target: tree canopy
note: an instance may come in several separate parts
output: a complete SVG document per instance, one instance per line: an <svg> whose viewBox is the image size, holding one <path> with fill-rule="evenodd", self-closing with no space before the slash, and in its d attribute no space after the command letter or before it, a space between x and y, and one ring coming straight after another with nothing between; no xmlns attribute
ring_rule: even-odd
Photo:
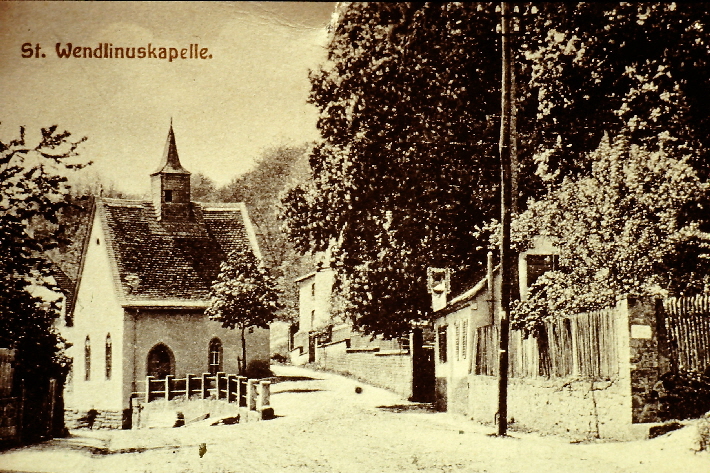
<svg viewBox="0 0 710 473"><path fill-rule="evenodd" d="M668 137L663 135L652 151L636 145L631 145L625 135L612 140L606 135L598 148L585 158L591 165L590 176L567 176L560 185L540 199L529 203L528 208L513 224L520 251L532 245L532 237L545 236L559 251L559 268L544 274L534 283L526 300L517 304L513 312L514 325L533 333L543 321L555 316L563 316L613 305L622 294L662 296L701 292L710 288L710 235L699 230L701 222L686 219L688 207L700 207L710 187L701 181L689 163L690 156L675 158L666 152Z"/></svg>
<svg viewBox="0 0 710 473"><path fill-rule="evenodd" d="M19 137L7 142L0 141L0 346L17 349L17 369L26 379L33 378L39 383L51 377L60 377L66 372L67 362L62 353L63 341L52 326L60 314L58 305L37 295L37 288L55 289L51 281L52 270L45 253L61 243L61 228L58 218L62 210L70 206L67 172L87 165L76 160L78 147L85 139L74 139L68 131L59 132L57 125L42 129L37 144L30 143L24 128L20 128Z"/></svg>
<svg viewBox="0 0 710 473"><path fill-rule="evenodd" d="M237 329L241 330L242 348L242 360L241 372L246 373L246 355L245 330L250 327L268 328L276 313L279 308L278 295L274 281L267 270L251 252L234 251L228 257L226 261L222 263L218 277L212 286L210 294L210 304L205 312L211 319L220 322L224 328Z"/></svg>
<svg viewBox="0 0 710 473"><path fill-rule="evenodd" d="M312 179L290 191L284 200L289 235L300 252L316 252L331 247L338 278L336 288L348 301L345 312L363 331L393 336L407 329L410 321L430 315L425 283L426 266L452 267L454 292L461 282L469 283L484 261L485 238L475 230L499 214L500 35L495 31L500 19L494 3L353 3L341 7L333 24L326 63L311 75L312 89L310 100L321 111L318 125L322 138L310 154ZM707 100L710 95L710 55L705 32L710 11L706 5L610 3L517 3L516 35L512 38L515 60L519 174L519 194L515 196L523 211L528 197L541 198L568 177L592 175L593 156L605 133L625 136L629 146L638 145L650 153L657 152L662 141L666 155L684 159L702 180L710 170ZM674 138L659 141L662 131Z"/></svg>

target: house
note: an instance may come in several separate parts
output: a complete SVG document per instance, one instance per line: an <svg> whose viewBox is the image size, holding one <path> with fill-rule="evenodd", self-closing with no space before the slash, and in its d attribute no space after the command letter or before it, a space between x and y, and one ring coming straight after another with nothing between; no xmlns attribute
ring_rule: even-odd
<svg viewBox="0 0 710 473"><path fill-rule="evenodd" d="M626 295L614 306L546 322L537 336L526 337L521 331L511 329L508 350L509 360L507 405L510 425L580 438L605 438L630 439L648 435L651 424L659 420L659 390L661 375L667 371L668 361L662 350L662 313L655 301ZM436 352L436 404L439 409L457 413L482 423L497 423L498 396L501 275L489 255L486 275L461 294L450 299L446 291L430 291L435 312ZM525 298L537 277L557 266L556 249L543 239L537 239L533 248L519 255L519 285L521 297Z"/></svg>
<svg viewBox="0 0 710 473"><path fill-rule="evenodd" d="M173 130L171 125L162 159L157 170L151 174L152 201L144 201L97 198L93 208L92 223L82 255L73 309L61 331L72 345L68 353L73 361L71 374L65 386L65 404L68 427L91 411L103 427L130 427L132 395L145 391L146 376L162 379L169 375L180 377L190 374L225 372L237 374L242 351L239 332L223 328L205 315L211 284L218 274L221 263L231 251L252 252L261 259L257 241L244 204L195 203L190 200L190 174L180 163ZM248 360L269 360L269 330L253 329L246 338Z"/></svg>
<svg viewBox="0 0 710 473"><path fill-rule="evenodd" d="M426 401L433 397L433 347L424 345L422 328L415 328L412 333L397 339L388 340L363 334L354 329L349 321L341 320L334 314L332 292L335 276L327 253L320 256L316 270L294 280L299 289L299 329L292 334L290 357L292 363L298 365L310 363L323 369L353 376L371 384L391 390L407 398Z"/></svg>

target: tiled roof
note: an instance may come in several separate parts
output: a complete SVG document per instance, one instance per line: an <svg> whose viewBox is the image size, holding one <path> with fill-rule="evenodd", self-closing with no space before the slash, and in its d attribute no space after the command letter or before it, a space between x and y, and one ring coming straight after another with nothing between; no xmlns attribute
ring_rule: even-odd
<svg viewBox="0 0 710 473"><path fill-rule="evenodd" d="M126 303L154 303L165 306L174 301L176 305L206 301L212 281L216 279L220 268L220 264L232 250L253 251L258 255L245 208L243 204L191 204L192 214L190 221L157 221L154 205L148 202L102 199L97 202L99 215L107 239L108 251L114 270L114 278L119 290L119 297Z"/></svg>

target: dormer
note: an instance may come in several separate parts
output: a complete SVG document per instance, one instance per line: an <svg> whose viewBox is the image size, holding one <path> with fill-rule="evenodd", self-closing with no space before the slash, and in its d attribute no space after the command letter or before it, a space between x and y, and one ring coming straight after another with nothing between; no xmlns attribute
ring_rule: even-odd
<svg viewBox="0 0 710 473"><path fill-rule="evenodd" d="M190 172L183 168L179 159L173 129L171 124L162 159L158 168L151 176L151 182L152 198L158 220L188 220L191 216L190 201L191 197L190 188Z"/></svg>

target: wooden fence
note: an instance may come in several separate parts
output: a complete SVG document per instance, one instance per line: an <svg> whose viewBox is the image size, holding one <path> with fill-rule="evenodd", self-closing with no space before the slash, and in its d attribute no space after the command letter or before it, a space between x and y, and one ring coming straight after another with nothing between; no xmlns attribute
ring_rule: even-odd
<svg viewBox="0 0 710 473"><path fill-rule="evenodd" d="M270 380L266 379L261 380L251 379L241 376L219 372L214 375L205 373L200 376L189 374L184 378L179 378L169 375L162 379L156 379L151 376L146 377L145 384L145 391L138 393L134 393L134 397L142 397L143 401L147 403L157 400L171 400L181 397L188 399L194 398L223 400L229 403L237 403L242 407L247 407L252 410L265 410L270 407Z"/></svg>
<svg viewBox="0 0 710 473"><path fill-rule="evenodd" d="M706 295L692 297L670 298L663 301L662 308L662 318L668 341L669 357L672 371L687 370L702 372L710 369L710 296Z"/></svg>
<svg viewBox="0 0 710 473"><path fill-rule="evenodd" d="M509 376L518 378L539 376L548 377L565 377L573 375L593 379L612 379L618 374L619 359L616 308L608 308L546 323L537 337L525 337L521 331L511 330L509 340ZM499 341L498 328L492 325L477 328L475 347L475 374L493 376L498 375L498 357Z"/></svg>

